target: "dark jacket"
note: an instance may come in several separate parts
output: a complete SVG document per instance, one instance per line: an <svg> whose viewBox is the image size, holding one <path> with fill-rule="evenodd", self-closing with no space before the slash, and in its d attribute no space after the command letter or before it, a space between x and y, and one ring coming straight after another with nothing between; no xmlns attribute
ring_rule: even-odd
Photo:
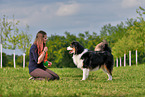
<svg viewBox="0 0 145 97"><path fill-rule="evenodd" d="M30 49L29 56L29 67L28 65L29 69L29 73L30 73L37 68L41 68L41 69L45 68L43 64L43 62L42 62L39 64L37 64L38 60L38 51L37 46L33 44Z"/></svg>

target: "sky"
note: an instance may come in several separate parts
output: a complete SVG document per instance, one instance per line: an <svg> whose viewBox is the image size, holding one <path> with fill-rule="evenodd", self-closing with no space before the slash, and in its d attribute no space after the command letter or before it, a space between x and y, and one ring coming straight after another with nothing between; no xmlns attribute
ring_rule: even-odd
<svg viewBox="0 0 145 97"><path fill-rule="evenodd" d="M20 28L25 30L26 25L29 25L29 34L32 34L33 40L32 38L32 42L33 42L37 32L40 30L44 30L47 34L49 36L56 34L57 35L64 35L64 32L70 32L71 34L78 35L78 33L84 33L85 31L89 31L90 33L95 32L99 35L101 28L102 27L107 24L116 25L121 23L121 21L124 22L128 19L132 18L136 19L138 15L135 10L139 8L139 6L144 7L145 5L145 0L0 0L0 18L2 18L5 14L8 18L8 20L12 20L14 14L14 18L20 22L19 24ZM8 53L9 54L13 53L11 52L13 51L3 49L3 51ZM16 54L20 55L22 52L18 50L17 49Z"/></svg>

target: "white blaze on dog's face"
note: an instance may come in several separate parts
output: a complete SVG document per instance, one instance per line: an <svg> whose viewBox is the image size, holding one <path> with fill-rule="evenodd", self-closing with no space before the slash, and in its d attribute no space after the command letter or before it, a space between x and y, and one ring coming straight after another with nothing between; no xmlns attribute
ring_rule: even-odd
<svg viewBox="0 0 145 97"><path fill-rule="evenodd" d="M67 51L68 49L70 54L75 53L75 48L73 48L69 46L68 48L67 46Z"/></svg>

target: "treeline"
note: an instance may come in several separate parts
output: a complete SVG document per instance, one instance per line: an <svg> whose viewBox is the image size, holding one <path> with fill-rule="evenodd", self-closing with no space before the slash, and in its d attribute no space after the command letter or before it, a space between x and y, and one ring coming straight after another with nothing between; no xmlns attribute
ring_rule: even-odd
<svg viewBox="0 0 145 97"><path fill-rule="evenodd" d="M70 34L69 32L65 32L64 35L65 36L62 36L55 34L48 37L47 48L48 46L48 60L52 62L53 63L52 67L61 67L59 68L66 67L75 67L72 60L72 55L69 54L69 51L66 50L67 46L69 46L72 41L77 41L81 43L85 48L92 50L94 50L94 49L96 45L106 39L112 49L112 52L115 58L123 57L121 58L123 59L125 53L128 57L128 52L131 51L132 51L132 64L135 64L135 50L138 50L138 63L145 63L145 22L143 16L145 13L145 9L141 7L139 7L136 11L138 15L139 16L135 19L127 19L126 21L116 25L117 26L112 26L111 24L107 24L103 26L101 30L99 35L95 32L94 31L91 35L89 32L80 33L76 35L74 34ZM22 66L22 56L16 56L16 61L17 65ZM28 66L29 60L29 48L26 52L26 66ZM6 55L2 57L6 57L8 61L7 62L6 64L10 64L8 60L13 58L11 57ZM5 65L8 66L13 66L12 63L14 62L11 62L11 65ZM129 59L127 58L126 62L128 62Z"/></svg>

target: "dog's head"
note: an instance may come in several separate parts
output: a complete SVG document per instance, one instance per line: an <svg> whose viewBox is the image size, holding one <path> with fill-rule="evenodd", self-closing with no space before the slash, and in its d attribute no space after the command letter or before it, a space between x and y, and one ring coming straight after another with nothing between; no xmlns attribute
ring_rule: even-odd
<svg viewBox="0 0 145 97"><path fill-rule="evenodd" d="M67 50L69 50L69 53L72 54L72 53L75 54L80 54L84 51L84 47L81 45L79 44L81 43L75 41L71 43L69 47L67 47Z"/></svg>

